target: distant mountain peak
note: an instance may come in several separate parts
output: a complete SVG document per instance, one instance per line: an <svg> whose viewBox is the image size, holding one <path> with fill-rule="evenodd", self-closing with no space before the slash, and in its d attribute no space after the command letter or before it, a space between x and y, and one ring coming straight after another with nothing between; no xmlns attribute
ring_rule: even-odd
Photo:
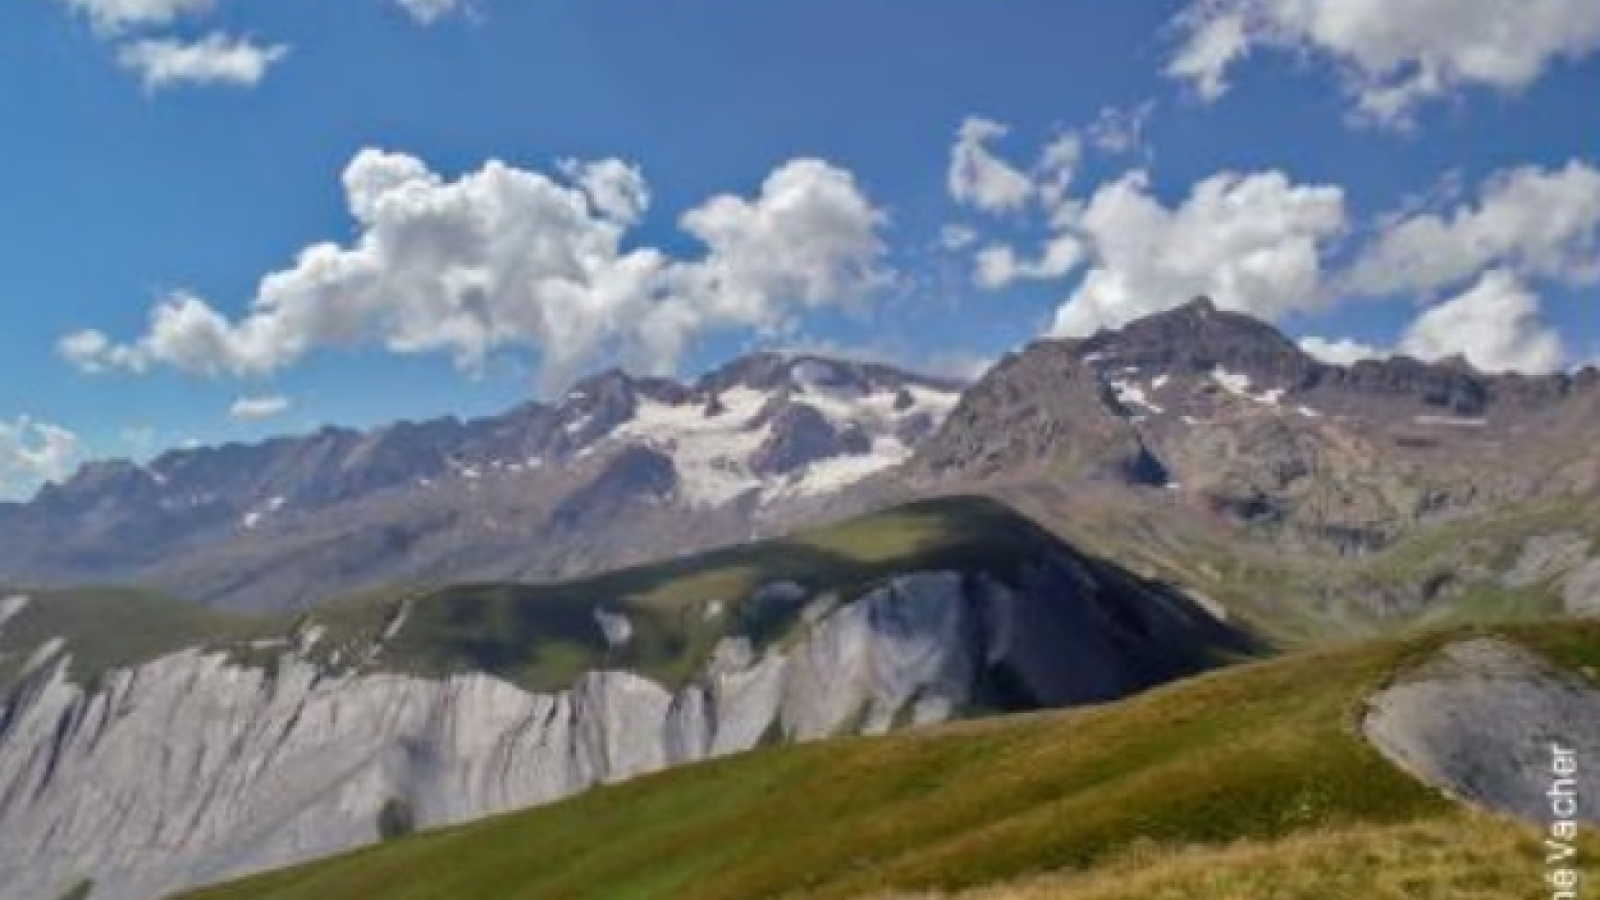
<svg viewBox="0 0 1600 900"><path fill-rule="evenodd" d="M1209 297L1201 296L1174 308L1131 321L1119 329L1103 330L1083 342L1084 352L1127 356L1134 355L1168 362L1185 360L1203 363L1237 363L1253 360L1276 359L1279 364L1290 363L1297 369L1305 369L1314 361L1292 341L1271 325L1244 313L1220 309Z"/></svg>

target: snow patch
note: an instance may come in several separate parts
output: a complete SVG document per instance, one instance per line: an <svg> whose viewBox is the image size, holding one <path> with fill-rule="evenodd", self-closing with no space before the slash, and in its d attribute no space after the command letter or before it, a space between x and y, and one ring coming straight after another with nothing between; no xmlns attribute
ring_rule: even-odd
<svg viewBox="0 0 1600 900"><path fill-rule="evenodd" d="M1214 382L1232 395L1264 405L1277 407L1287 391L1281 388L1268 389L1258 394L1252 392L1252 380L1247 373L1233 372L1219 365L1210 374Z"/></svg>
<svg viewBox="0 0 1600 900"><path fill-rule="evenodd" d="M768 486L765 492L766 499L789 498L825 494L842 489L878 472L904 462L910 458L912 449L896 438L886 436L874 438L871 451L865 454L839 456L816 461Z"/></svg>
<svg viewBox="0 0 1600 900"><path fill-rule="evenodd" d="M754 421L769 398L768 394L745 387L736 387L721 393L722 411L710 417L697 404L670 404L647 398L640 402L633 418L615 429L612 438L647 445L671 457L678 474L682 499L697 506L719 506L761 486L761 480L749 470L748 460L770 433L767 426L756 427Z"/></svg>
<svg viewBox="0 0 1600 900"><path fill-rule="evenodd" d="M251 530L257 527L270 516L282 510L287 504L286 498L282 496L275 496L270 498L262 504L246 513L242 518L240 523L242 528L246 530Z"/></svg>
<svg viewBox="0 0 1600 900"><path fill-rule="evenodd" d="M646 398L640 402L634 417L614 430L611 439L645 444L671 457L679 477L681 499L695 506L720 506L754 490L767 499L833 492L909 458L913 449L898 437L901 427L917 416L926 415L936 423L943 421L959 400L959 393L920 386L905 387L912 402L897 410L898 391L886 390L867 392L841 389L824 383L837 373L820 362L809 368L797 365L793 378L797 390L791 401L811 407L837 428L858 427L871 439L871 452L821 460L789 475L764 478L751 470L750 460L771 434L769 426L755 422L773 395L741 385L721 392L717 413L707 416L703 397L677 405Z"/></svg>
<svg viewBox="0 0 1600 900"><path fill-rule="evenodd" d="M1156 414L1164 413L1164 409L1150 400L1146 391L1143 387L1128 381L1119 379L1115 379L1109 382L1118 401L1125 406L1136 405Z"/></svg>
<svg viewBox="0 0 1600 900"><path fill-rule="evenodd" d="M1251 397L1250 390L1252 382L1249 374L1232 372L1224 367L1219 366L1210 373L1213 381L1230 393L1242 397Z"/></svg>

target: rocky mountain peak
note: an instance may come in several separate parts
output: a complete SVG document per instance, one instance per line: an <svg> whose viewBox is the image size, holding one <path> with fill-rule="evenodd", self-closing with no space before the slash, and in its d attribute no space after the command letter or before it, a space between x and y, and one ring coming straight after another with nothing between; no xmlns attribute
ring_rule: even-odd
<svg viewBox="0 0 1600 900"><path fill-rule="evenodd" d="M919 386L944 391L956 391L962 386L956 381L926 376L885 364L850 360L809 353L774 351L763 351L741 357L709 373L696 383L696 391L703 393L718 393L737 387L766 392L806 392L826 394L865 394L896 391L902 388Z"/></svg>
<svg viewBox="0 0 1600 900"><path fill-rule="evenodd" d="M1158 369L1166 372L1227 370L1249 376L1255 383L1288 389L1306 383L1319 364L1273 326L1241 313L1221 309L1204 295L1168 311L1141 318L1115 330L1104 330L1080 343L1082 358L1103 368L1136 368L1146 371Z"/></svg>

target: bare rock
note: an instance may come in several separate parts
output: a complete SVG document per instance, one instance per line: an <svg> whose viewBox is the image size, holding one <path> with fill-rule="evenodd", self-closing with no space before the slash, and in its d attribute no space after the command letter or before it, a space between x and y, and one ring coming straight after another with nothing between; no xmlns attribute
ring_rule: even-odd
<svg viewBox="0 0 1600 900"><path fill-rule="evenodd" d="M1600 692L1521 648L1500 640L1480 639L1456 643L1370 699L1362 727L1367 739L1391 761L1422 780L1465 801L1543 825L1551 821L1553 747L1574 751L1578 767L1576 790L1579 797L1593 799L1578 802L1579 818L1600 824L1600 694Z"/></svg>

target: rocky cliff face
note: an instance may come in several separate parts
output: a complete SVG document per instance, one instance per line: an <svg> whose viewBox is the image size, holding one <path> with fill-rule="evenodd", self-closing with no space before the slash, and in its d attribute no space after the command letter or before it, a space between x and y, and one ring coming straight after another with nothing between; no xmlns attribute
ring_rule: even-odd
<svg viewBox="0 0 1600 900"><path fill-rule="evenodd" d="M1560 670L1518 646L1501 640L1479 639L1454 643L1371 698L1361 727L1369 741L1398 766L1458 798L1547 827L1552 819L1552 790L1558 777L1571 777L1566 792L1580 799L1565 818L1600 824L1600 811L1582 799L1600 794L1600 776L1588 762L1600 754L1600 693L1591 682ZM1571 771L1556 771L1555 748L1566 751L1572 762Z"/></svg>
<svg viewBox="0 0 1600 900"><path fill-rule="evenodd" d="M932 569L893 576L850 603L785 582L764 586L763 597L800 606L800 626L788 640L763 644L738 633L722 638L701 669L679 685L663 683L628 671L600 669L583 673L565 690L536 693L479 672L432 679L365 668L335 670L309 652L315 632L248 664L227 651L185 650L74 682L70 647L57 640L31 654L30 669L0 717L0 880L7 900L50 900L87 878L96 900L142 900L185 886L295 862L371 842L408 823L426 828L553 800L593 785L780 740L799 741L944 721L982 709L1109 700L1204 666L1211 647L1230 642L1226 630L1175 595L1130 593L1068 557L1038 559L1007 585L985 573ZM609 613L597 625L615 645L635 639L626 617ZM403 613L386 627L385 639L398 639L407 625Z"/></svg>

